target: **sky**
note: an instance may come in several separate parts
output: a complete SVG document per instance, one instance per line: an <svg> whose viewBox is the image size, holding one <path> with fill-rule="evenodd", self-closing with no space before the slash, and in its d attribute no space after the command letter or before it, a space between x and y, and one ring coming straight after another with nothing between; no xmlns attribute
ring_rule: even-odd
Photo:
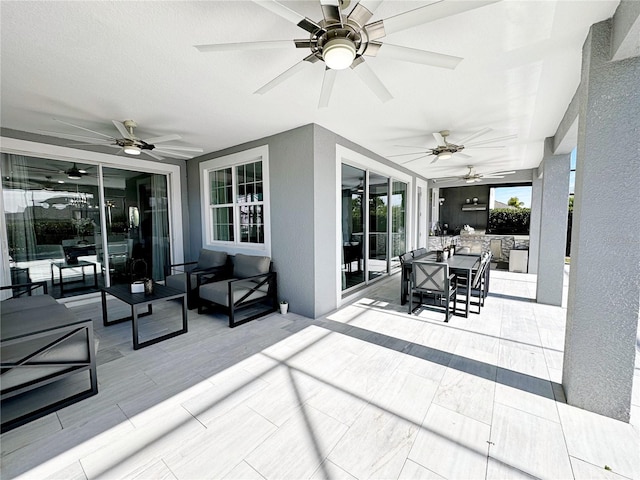
<svg viewBox="0 0 640 480"><path fill-rule="evenodd" d="M508 204L508 200L512 197L518 197L519 201L524 202L524 207L531 208L531 187L526 186L524 187L503 187L495 188L495 200ZM576 161L576 149L574 149L571 154L570 179L570 193L574 193Z"/></svg>
<svg viewBox="0 0 640 480"><path fill-rule="evenodd" d="M522 187L499 187L494 189L495 193L495 200L503 203L508 204L509 199L513 197L517 197L521 202L524 202L524 208L531 208L531 194L532 186L524 186Z"/></svg>

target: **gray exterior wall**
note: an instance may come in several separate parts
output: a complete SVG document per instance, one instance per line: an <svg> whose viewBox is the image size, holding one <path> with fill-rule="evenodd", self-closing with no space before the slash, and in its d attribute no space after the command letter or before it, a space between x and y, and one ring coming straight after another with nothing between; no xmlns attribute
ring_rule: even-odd
<svg viewBox="0 0 640 480"><path fill-rule="evenodd" d="M542 192L540 216L537 274L538 273L536 298L537 302L557 306L562 306L564 274L564 261L566 246L568 212L570 155L552 155L553 139L548 137L545 142L545 152L543 161Z"/></svg>
<svg viewBox="0 0 640 480"><path fill-rule="evenodd" d="M410 172L364 148L318 125L310 124L301 127L189 160L187 167L189 182L188 200L191 223L191 234L190 241L191 259L195 260L202 245L201 204L199 166L201 162L264 145L269 147L271 232L271 248L274 267L278 274L278 293L280 298L286 298L290 305L290 311L312 318L316 318L338 308L338 293L341 287L337 283L337 272L340 262L336 255L336 242L340 220L336 218L337 205L336 148L338 144L409 175Z"/></svg>
<svg viewBox="0 0 640 480"><path fill-rule="evenodd" d="M571 261L563 371L563 384L569 404L623 421L629 421L636 349L640 296L640 231L637 227L637 213L640 208L638 184L640 172L640 57L614 62L610 61L611 21L605 21L593 26L583 49L582 81L584 92L580 108Z"/></svg>
<svg viewBox="0 0 640 480"><path fill-rule="evenodd" d="M290 311L314 318L314 218L313 131L313 125L307 125L289 131L188 160L189 192L189 212L191 220L191 245L192 259L196 259L203 244L203 234L201 220L201 190L199 166L201 162L265 145L269 147L270 194L271 226L271 254L278 277L278 291L280 299L288 299Z"/></svg>

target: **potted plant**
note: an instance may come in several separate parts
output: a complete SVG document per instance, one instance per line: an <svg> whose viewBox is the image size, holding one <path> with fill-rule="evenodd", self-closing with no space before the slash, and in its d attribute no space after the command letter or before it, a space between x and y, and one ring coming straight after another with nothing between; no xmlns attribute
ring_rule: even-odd
<svg viewBox="0 0 640 480"><path fill-rule="evenodd" d="M287 301L286 300L282 300L279 305L281 314L287 314L289 305Z"/></svg>

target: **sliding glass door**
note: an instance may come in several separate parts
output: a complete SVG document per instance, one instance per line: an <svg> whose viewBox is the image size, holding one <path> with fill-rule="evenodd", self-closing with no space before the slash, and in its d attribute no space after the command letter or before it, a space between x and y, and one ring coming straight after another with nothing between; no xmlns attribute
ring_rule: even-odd
<svg viewBox="0 0 640 480"><path fill-rule="evenodd" d="M407 251L406 244L406 211L407 189L407 184L403 182L393 181L392 184L391 207L391 268L400 267L399 256Z"/></svg>
<svg viewBox="0 0 640 480"><path fill-rule="evenodd" d="M390 273L392 268L399 265L398 256L404 252L406 247L406 224L407 184L383 175L342 163L341 167L342 175L342 239L341 251L342 291L367 283Z"/></svg>
<svg viewBox="0 0 640 480"><path fill-rule="evenodd" d="M369 228L369 233L368 276L369 280L376 278L387 272L388 268L387 264L388 252L388 218L389 178L373 173L369 173L369 194L368 198Z"/></svg>
<svg viewBox="0 0 640 480"><path fill-rule="evenodd" d="M365 198L365 171L348 165L342 164L342 171L342 246L341 250L342 254L342 290L362 284L365 280L364 274L365 222L364 210Z"/></svg>
<svg viewBox="0 0 640 480"><path fill-rule="evenodd" d="M134 275L152 277L157 280L164 279L164 267L169 261L169 223L166 175L111 168L101 168L96 164L40 158L2 153L2 188L6 239L9 252L9 266L12 283L23 283L27 281L47 281L54 296L63 296L94 291L101 286L113 283L129 283Z"/></svg>

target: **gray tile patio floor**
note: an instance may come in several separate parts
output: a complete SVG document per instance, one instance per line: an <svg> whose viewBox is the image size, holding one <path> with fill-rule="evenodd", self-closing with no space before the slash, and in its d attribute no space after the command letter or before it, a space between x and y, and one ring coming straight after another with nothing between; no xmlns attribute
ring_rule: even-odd
<svg viewBox="0 0 640 480"><path fill-rule="evenodd" d="M230 330L220 316L189 314L189 333L133 352L129 323L102 328L99 303L73 304L80 318L93 317L99 339L98 395L2 435L2 478L143 478L192 479L209 478L282 479L324 478L461 479L547 478L554 479L640 479L639 398L635 389L632 424L625 424L566 405L560 385L566 309L534 304L535 276L493 270L490 296L481 315L457 316L445 325L442 313L426 309L411 317L399 303L399 279L397 275L375 285L347 306L316 321L293 314L276 314ZM168 301L145 326L158 332L177 319L178 305ZM120 306L110 303L110 311L117 316Z"/></svg>

